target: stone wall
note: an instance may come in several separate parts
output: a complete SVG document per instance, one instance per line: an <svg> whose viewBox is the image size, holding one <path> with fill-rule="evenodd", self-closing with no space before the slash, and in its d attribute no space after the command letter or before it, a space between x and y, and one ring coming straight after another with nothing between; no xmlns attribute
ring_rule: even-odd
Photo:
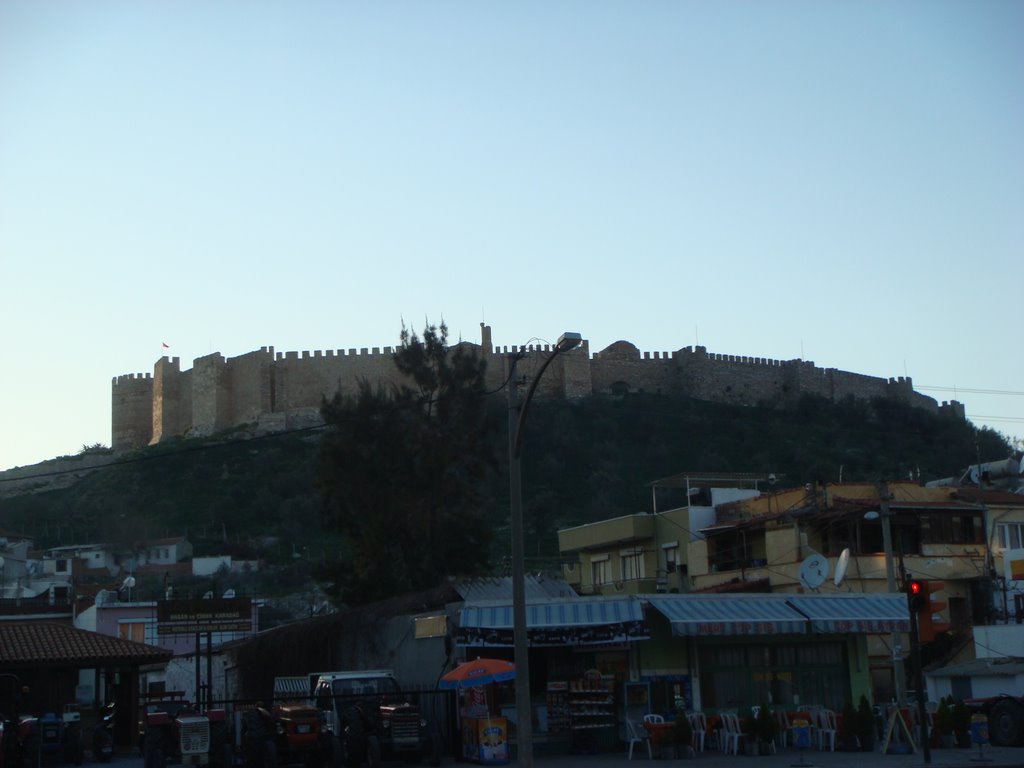
<svg viewBox="0 0 1024 768"><path fill-rule="evenodd" d="M194 360L192 371L181 371L178 358L163 358L155 364L154 375L120 376L113 380L112 447L118 450L143 446L177 436L207 435L231 427L250 425L262 432L317 423L321 399L356 392L360 380L387 385L400 383L401 377L393 363L393 347L275 353L274 347L265 347L229 360L216 353ZM884 379L835 369L820 369L811 362L707 353L706 347L686 347L673 352L642 352L630 342L620 340L593 355L586 340L579 348L556 356L541 379L535 396L577 398L595 393L618 394L629 392L665 393L745 406L791 407L804 393L816 394L836 402L850 396L859 399L887 397L935 412L940 408L934 399L914 391L911 378ZM481 325L481 345L469 344L487 360L487 390L498 391L509 378L511 355L517 354L516 377L530 382L551 353L551 346L493 347L490 327ZM962 405L954 401L941 407L959 418L964 418Z"/></svg>

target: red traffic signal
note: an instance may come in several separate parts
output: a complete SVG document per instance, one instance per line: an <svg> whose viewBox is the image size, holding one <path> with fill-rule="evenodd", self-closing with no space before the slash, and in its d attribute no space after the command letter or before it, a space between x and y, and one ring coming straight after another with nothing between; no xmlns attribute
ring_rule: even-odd
<svg viewBox="0 0 1024 768"><path fill-rule="evenodd" d="M927 600L928 591L927 582L920 580L909 580L906 585L906 590L908 598L908 605L911 613L917 614L924 606Z"/></svg>

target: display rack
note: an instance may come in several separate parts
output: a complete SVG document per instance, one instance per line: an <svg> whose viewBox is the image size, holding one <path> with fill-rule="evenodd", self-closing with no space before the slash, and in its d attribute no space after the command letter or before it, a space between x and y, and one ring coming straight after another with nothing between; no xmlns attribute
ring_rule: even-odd
<svg viewBox="0 0 1024 768"><path fill-rule="evenodd" d="M548 686L546 695L547 715L547 732L553 736L567 736L570 731L571 723L568 692L570 685L566 682L550 682Z"/></svg>
<svg viewBox="0 0 1024 768"><path fill-rule="evenodd" d="M608 741L616 726L614 682L602 680L601 676L587 673L581 680L572 682L567 693L570 729L573 749L577 751L599 751L601 743Z"/></svg>

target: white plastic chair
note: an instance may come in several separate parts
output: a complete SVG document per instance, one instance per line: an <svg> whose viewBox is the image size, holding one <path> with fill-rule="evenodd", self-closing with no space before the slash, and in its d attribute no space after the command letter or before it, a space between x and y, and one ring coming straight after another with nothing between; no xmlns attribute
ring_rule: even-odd
<svg viewBox="0 0 1024 768"><path fill-rule="evenodd" d="M719 732L719 737L721 741L721 747L723 754L730 754L737 755L738 751L739 741L742 735L738 714L726 713L721 714L722 723L722 727Z"/></svg>
<svg viewBox="0 0 1024 768"><path fill-rule="evenodd" d="M660 724L666 722L663 716L659 714L645 714L643 718L643 722L648 723Z"/></svg>
<svg viewBox="0 0 1024 768"><path fill-rule="evenodd" d="M824 751L826 741L829 746L829 751L835 752L835 745L837 729L835 712L827 709L821 709L818 714L818 728L817 732L818 748L820 751Z"/></svg>
<svg viewBox="0 0 1024 768"><path fill-rule="evenodd" d="M650 736L648 732L643 728L642 724L633 723L632 721L626 720L627 734L629 738L628 755L628 759L631 761L634 747L638 743L645 743L649 759L653 759Z"/></svg>
<svg viewBox="0 0 1024 768"><path fill-rule="evenodd" d="M705 750L705 739L707 728L707 723L705 715L699 712L695 712L687 714L687 718L690 725L693 736L692 744L695 750L702 752Z"/></svg>

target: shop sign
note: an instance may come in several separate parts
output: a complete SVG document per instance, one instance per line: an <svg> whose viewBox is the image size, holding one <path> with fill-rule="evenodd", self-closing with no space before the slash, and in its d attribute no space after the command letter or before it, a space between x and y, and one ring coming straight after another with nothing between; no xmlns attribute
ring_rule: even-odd
<svg viewBox="0 0 1024 768"><path fill-rule="evenodd" d="M170 635L215 632L247 632L252 628L251 598L207 598L205 599L177 599L157 601L157 635Z"/></svg>

